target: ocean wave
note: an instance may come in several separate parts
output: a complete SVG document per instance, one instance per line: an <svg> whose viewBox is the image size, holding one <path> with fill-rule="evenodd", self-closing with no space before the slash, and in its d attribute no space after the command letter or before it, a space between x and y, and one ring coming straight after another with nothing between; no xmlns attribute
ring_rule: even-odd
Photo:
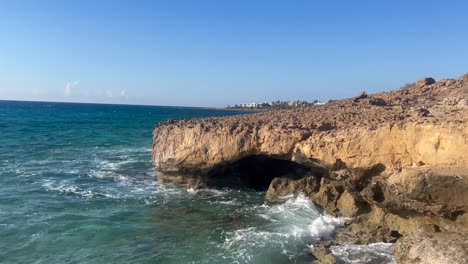
<svg viewBox="0 0 468 264"><path fill-rule="evenodd" d="M264 224L242 228L234 231L225 232L225 241L221 246L228 252L233 260L240 260L248 262L255 261L254 258L258 256L259 252L264 252L272 250L279 252L289 259L298 257L309 245L317 243L322 239L330 239L336 227L344 225L344 219L337 218L327 215L322 215L309 199L303 195L288 198L284 203L270 206L265 204L255 208L256 214L260 218L264 220Z"/></svg>
<svg viewBox="0 0 468 264"><path fill-rule="evenodd" d="M43 184L42 186L48 191L56 191L60 193L61 194L73 194L78 195L84 197L90 198L94 196L93 192L90 190L86 190L82 189L75 185L67 183L63 181L59 183L53 182L49 180L46 180Z"/></svg>
<svg viewBox="0 0 468 264"><path fill-rule="evenodd" d="M109 160L95 159L94 164L86 173L93 178L103 179L112 178L118 180L123 180L133 178L137 178L140 180L150 176L154 179L155 173L154 169L149 161L142 161L137 159L133 159L115 160Z"/></svg>
<svg viewBox="0 0 468 264"><path fill-rule="evenodd" d="M116 199L129 198L143 200L151 198L157 191L157 184L156 179L152 180L135 180L125 176L120 175L111 180L117 183L108 184L89 182L82 184L78 184L71 180L61 180L47 179L43 181L42 186L48 191L54 191L63 195L74 195L85 198L107 198Z"/></svg>

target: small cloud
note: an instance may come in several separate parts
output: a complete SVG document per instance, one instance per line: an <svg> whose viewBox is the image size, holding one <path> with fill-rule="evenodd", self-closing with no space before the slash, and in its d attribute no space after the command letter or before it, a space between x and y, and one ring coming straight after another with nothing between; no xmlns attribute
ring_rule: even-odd
<svg viewBox="0 0 468 264"><path fill-rule="evenodd" d="M124 99L128 99L128 95L126 91L127 90L121 90L120 93L121 97L126 98Z"/></svg>
<svg viewBox="0 0 468 264"><path fill-rule="evenodd" d="M75 82L68 82L66 83L64 92L66 97L70 96L71 95L71 91L74 87L78 86L79 82L77 81L73 81Z"/></svg>
<svg viewBox="0 0 468 264"><path fill-rule="evenodd" d="M108 98L112 98L113 97L113 93L111 89L107 89L105 92L105 93Z"/></svg>

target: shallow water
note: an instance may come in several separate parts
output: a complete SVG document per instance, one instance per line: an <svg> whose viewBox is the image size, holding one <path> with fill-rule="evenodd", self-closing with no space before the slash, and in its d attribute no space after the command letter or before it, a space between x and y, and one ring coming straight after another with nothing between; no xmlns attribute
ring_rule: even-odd
<svg viewBox="0 0 468 264"><path fill-rule="evenodd" d="M236 112L183 108L138 106L15 102L0 101L0 263L304 263L312 261L308 247L323 237L330 237L335 227L343 224L341 220L323 215L304 197L289 197L283 203L268 206L264 202L265 193L249 190L227 189L192 190L157 183L151 161L152 127L162 119L228 115ZM383 245L381 249L374 249L364 255L388 254L388 246ZM349 262L354 260L348 256L344 261ZM354 250L360 255L365 250Z"/></svg>

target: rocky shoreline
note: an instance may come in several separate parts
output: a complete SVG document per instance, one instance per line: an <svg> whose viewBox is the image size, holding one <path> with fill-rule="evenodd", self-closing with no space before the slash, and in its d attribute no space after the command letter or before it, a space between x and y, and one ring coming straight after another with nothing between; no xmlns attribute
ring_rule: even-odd
<svg viewBox="0 0 468 264"><path fill-rule="evenodd" d="M357 97L302 109L285 110L217 118L174 120L162 122L154 128L153 161L159 180L194 187L219 186L245 186L257 189L267 189L267 200L272 201L286 195L303 193L329 214L349 218L347 226L337 232L336 241L316 247L323 253L330 245L347 243L364 244L379 242L396 242L395 259L400 263L462 263L468 256L468 125L468 107L466 97L468 90L468 73L458 79L444 79L436 82L431 78L425 78L417 82L414 87L384 93L369 95L362 93ZM333 257L323 255L321 259L333 262Z"/></svg>

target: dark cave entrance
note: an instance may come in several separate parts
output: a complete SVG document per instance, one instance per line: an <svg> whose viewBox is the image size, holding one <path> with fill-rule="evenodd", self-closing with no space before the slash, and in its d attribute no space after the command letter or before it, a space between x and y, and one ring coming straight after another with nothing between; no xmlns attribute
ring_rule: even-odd
<svg viewBox="0 0 468 264"><path fill-rule="evenodd" d="M225 187L242 187L262 191L267 190L272 180L277 177L285 177L294 179L298 179L308 175L321 176L325 172L292 161L265 155L251 155L229 164L220 166L209 173L210 179L215 185Z"/></svg>

